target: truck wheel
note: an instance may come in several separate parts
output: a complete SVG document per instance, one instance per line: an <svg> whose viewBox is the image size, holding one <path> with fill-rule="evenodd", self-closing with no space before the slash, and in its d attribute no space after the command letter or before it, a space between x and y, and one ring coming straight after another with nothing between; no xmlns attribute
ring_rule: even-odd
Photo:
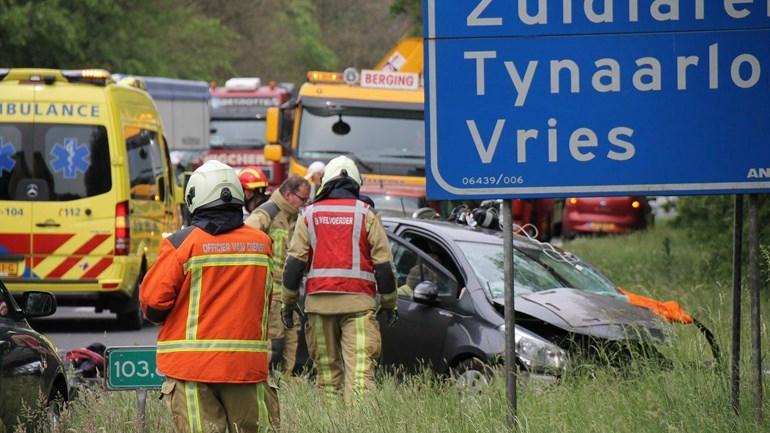
<svg viewBox="0 0 770 433"><path fill-rule="evenodd" d="M142 271L136 281L132 295L127 304L122 310L117 313L117 317L118 327L124 330L138 330L142 328L144 318L139 304L138 297L140 284L144 277L145 272L143 266Z"/></svg>

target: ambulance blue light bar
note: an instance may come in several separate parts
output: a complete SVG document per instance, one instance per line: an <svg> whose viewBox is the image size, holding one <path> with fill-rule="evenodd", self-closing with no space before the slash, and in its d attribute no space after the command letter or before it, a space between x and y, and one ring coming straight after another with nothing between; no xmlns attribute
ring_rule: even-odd
<svg viewBox="0 0 770 433"><path fill-rule="evenodd" d="M102 69L84 69L82 70L62 70L62 74L69 82L78 83L88 83L100 85L106 85L112 78L109 71Z"/></svg>

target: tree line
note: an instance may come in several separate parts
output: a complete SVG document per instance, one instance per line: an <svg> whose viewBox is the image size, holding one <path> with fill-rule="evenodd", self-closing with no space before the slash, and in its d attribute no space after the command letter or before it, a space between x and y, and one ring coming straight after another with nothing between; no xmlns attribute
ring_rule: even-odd
<svg viewBox="0 0 770 433"><path fill-rule="evenodd" d="M232 76L259 76L266 80L301 82L310 69L341 70L349 66L361 68L372 67L402 37L414 34L419 27L412 9L404 6L403 0L179 0L0 0L0 67L27 67L70 68L99 67L120 73L222 81ZM406 3L420 4L413 0Z"/></svg>

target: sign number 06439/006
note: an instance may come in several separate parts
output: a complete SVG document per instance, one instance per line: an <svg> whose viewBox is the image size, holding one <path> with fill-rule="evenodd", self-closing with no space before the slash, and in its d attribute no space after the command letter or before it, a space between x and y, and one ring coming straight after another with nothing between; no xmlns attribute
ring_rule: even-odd
<svg viewBox="0 0 770 433"><path fill-rule="evenodd" d="M467 176L462 178L462 184L465 185L520 185L524 184L524 176L507 176L502 174L496 177L492 176Z"/></svg>

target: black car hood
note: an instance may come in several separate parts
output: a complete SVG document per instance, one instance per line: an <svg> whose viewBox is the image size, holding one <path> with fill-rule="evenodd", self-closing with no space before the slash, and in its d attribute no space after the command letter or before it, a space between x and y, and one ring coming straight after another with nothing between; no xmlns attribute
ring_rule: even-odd
<svg viewBox="0 0 770 433"><path fill-rule="evenodd" d="M560 288L518 296L515 300L515 310L570 332L613 340L646 338L650 337L661 342L664 338L663 324L656 315L648 310L632 305L623 299L569 288Z"/></svg>

